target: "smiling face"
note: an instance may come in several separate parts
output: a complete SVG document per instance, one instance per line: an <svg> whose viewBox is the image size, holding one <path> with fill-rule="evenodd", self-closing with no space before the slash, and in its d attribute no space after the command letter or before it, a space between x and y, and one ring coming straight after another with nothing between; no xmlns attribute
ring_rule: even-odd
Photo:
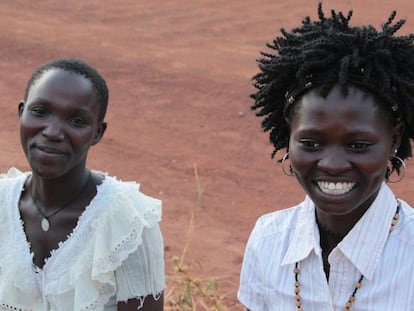
<svg viewBox="0 0 414 311"><path fill-rule="evenodd" d="M355 87L350 87L347 97L343 96L339 87L334 87L326 98L321 97L315 89L306 93L300 101L291 121L291 134L289 144L289 157L296 176L299 182L313 201L320 212L332 215L361 214L368 208L375 198L384 179L386 173L388 159L394 155L394 150L398 147L401 136L401 126L392 127L387 119L379 113L375 98Z"/></svg>
<svg viewBox="0 0 414 311"><path fill-rule="evenodd" d="M98 121L99 107L94 90L90 81L83 76L60 69L52 69L47 71L31 86L25 103L19 105L21 143L26 156L34 174L45 177L54 178L64 175L73 169L85 167L86 159L89 148L100 140L105 130L105 123Z"/></svg>

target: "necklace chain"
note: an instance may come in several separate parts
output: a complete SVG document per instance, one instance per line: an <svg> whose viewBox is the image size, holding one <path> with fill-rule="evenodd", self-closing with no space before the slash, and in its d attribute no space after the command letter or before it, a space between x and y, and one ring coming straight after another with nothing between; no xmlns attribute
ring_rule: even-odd
<svg viewBox="0 0 414 311"><path fill-rule="evenodd" d="M295 278L295 288L294 288L296 304L296 311L303 311L301 297L300 292L300 288L299 275L300 271L299 266L299 262L296 262L293 270ZM358 291L361 287L364 276L361 274L360 278L355 285L354 289L347 302L342 311L349 311L356 299L356 295ZM399 218L400 207L400 203L398 200L396 211L393 217L389 231L389 235L393 231L397 223Z"/></svg>
<svg viewBox="0 0 414 311"><path fill-rule="evenodd" d="M51 213L51 214L47 215L36 205L34 197L32 193L32 191L30 191L30 196L31 194L33 204L41 215L43 216L43 218L41 222L41 227L44 231L48 231L50 227L49 218L55 215L72 204L75 200L81 196L87 188L90 182L91 178L91 171L89 171L88 178L81 190L74 196L65 204L61 207Z"/></svg>

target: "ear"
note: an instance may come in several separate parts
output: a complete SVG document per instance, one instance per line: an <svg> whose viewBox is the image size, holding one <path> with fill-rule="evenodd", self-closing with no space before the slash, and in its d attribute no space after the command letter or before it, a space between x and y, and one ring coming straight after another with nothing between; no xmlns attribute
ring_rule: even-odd
<svg viewBox="0 0 414 311"><path fill-rule="evenodd" d="M21 118L24 108L24 104L25 104L23 100L21 100L18 105L18 113L19 119Z"/></svg>
<svg viewBox="0 0 414 311"><path fill-rule="evenodd" d="M92 145L96 145L102 138L105 132L107 127L107 123L105 122L101 122L95 134L95 136L92 142Z"/></svg>
<svg viewBox="0 0 414 311"><path fill-rule="evenodd" d="M392 128L392 144L390 152L390 158L392 158L397 153L396 150L398 150L400 146L405 129L405 125L402 121Z"/></svg>

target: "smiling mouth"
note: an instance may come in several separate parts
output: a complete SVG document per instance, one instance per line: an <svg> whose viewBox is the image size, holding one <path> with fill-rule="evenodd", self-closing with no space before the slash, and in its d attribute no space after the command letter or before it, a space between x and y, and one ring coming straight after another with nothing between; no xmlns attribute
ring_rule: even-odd
<svg viewBox="0 0 414 311"><path fill-rule="evenodd" d="M36 146L37 149L45 153L51 154L54 155L62 155L66 153L62 151L57 149L51 148L40 146Z"/></svg>
<svg viewBox="0 0 414 311"><path fill-rule="evenodd" d="M317 183L321 191L326 194L333 195L341 195L345 194L353 189L356 184L357 183L345 182L336 182L338 183L323 181L318 181Z"/></svg>

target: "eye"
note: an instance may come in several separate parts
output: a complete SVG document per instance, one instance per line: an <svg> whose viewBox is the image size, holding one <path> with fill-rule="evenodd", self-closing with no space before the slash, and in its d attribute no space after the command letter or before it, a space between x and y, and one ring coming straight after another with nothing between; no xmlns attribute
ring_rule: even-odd
<svg viewBox="0 0 414 311"><path fill-rule="evenodd" d="M33 115L40 118L46 116L48 112L45 108L39 107L34 107L30 109L32 110L31 111Z"/></svg>
<svg viewBox="0 0 414 311"><path fill-rule="evenodd" d="M316 150L321 146L317 141L310 139L302 139L298 141L304 148L312 150Z"/></svg>
<svg viewBox="0 0 414 311"><path fill-rule="evenodd" d="M84 127L88 124L86 120L84 118L78 117L75 117L68 119L68 122L71 126L76 127Z"/></svg>
<svg viewBox="0 0 414 311"><path fill-rule="evenodd" d="M349 144L348 148L355 151L363 151L369 148L372 144L373 143L367 142L355 142L350 144Z"/></svg>

